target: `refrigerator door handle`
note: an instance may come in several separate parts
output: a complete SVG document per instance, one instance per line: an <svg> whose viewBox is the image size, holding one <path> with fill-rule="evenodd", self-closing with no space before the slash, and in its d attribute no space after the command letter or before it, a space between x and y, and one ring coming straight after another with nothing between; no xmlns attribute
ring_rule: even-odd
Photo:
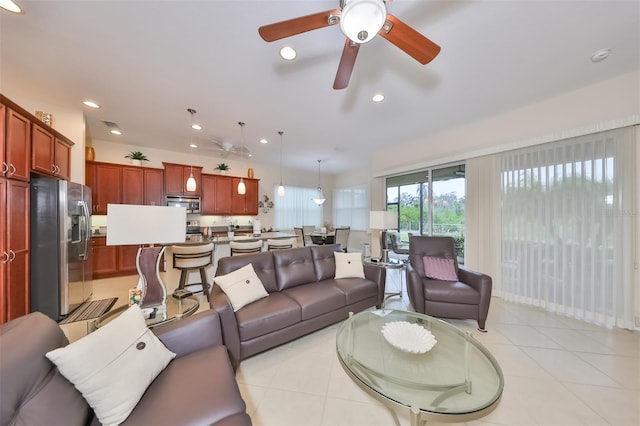
<svg viewBox="0 0 640 426"><path fill-rule="evenodd" d="M80 254L80 258L87 259L89 243L91 236L90 219L90 215L86 201L78 201L78 203L82 208L83 215L81 217L84 224L84 237L82 238L83 244L83 248Z"/></svg>

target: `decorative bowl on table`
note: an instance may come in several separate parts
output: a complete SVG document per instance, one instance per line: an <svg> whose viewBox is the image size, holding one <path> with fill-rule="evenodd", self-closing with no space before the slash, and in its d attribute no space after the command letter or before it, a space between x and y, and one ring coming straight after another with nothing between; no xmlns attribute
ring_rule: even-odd
<svg viewBox="0 0 640 426"><path fill-rule="evenodd" d="M404 352L419 354L425 353L433 348L437 341L431 332L419 325L404 321L395 321L384 324L381 331L384 338L394 347Z"/></svg>

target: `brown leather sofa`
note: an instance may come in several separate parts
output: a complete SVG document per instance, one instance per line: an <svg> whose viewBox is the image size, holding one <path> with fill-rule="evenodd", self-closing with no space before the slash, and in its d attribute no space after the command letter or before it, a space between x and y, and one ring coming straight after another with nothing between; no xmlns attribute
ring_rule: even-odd
<svg viewBox="0 0 640 426"><path fill-rule="evenodd" d="M154 332L167 347L177 355L151 384L134 410L123 424L130 425L189 425L202 424L224 426L251 425L251 420L246 413L245 403L241 397L227 352L222 342L218 315L213 311L205 311L196 315L155 328ZM45 357L45 353L69 343L59 325L43 314L36 312L0 325L0 425L100 425L92 410L75 387L62 376L54 365ZM135 376L135 370L127 373Z"/></svg>
<svg viewBox="0 0 640 426"><path fill-rule="evenodd" d="M409 263L407 267L407 289L410 301L415 311L436 317L477 320L479 330L484 332L490 303L492 288L492 279L488 275L464 269L458 266L453 237L410 236ZM446 281L431 279L426 276L423 261L424 256L453 259L459 281Z"/></svg>
<svg viewBox="0 0 640 426"><path fill-rule="evenodd" d="M358 312L374 306L379 307L383 304L386 273L384 268L364 264L365 278L353 278L335 279L335 263L334 252L343 250L340 244L313 246L222 258L218 262L216 276L225 275L251 263L269 295L234 312L232 306L218 285L213 286L209 304L220 315L224 341L233 363L237 366L241 360L347 318L350 312Z"/></svg>

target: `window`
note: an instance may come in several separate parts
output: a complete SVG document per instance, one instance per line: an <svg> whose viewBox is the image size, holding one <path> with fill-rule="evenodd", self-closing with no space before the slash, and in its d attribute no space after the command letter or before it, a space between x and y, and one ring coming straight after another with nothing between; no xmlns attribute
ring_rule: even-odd
<svg viewBox="0 0 640 426"><path fill-rule="evenodd" d="M274 191L273 198L275 206L275 225L277 229L289 230L304 225L313 225L321 228L323 220L323 208L313 203L312 200L317 194L317 188L310 188L285 186L285 196L281 197L277 195L277 187L274 187Z"/></svg>
<svg viewBox="0 0 640 426"><path fill-rule="evenodd" d="M339 189L334 189L333 194L333 223L335 227L350 226L352 230L368 230L368 225L369 203L368 188L366 185Z"/></svg>

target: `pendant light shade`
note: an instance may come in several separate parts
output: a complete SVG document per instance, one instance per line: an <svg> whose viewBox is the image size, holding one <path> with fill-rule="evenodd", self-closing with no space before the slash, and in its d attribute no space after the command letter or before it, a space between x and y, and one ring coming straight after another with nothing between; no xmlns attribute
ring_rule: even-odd
<svg viewBox="0 0 640 426"><path fill-rule="evenodd" d="M196 181L193 174L192 164L190 167L190 174L186 182L186 190L190 192L196 191L197 187ZM191 116L191 124L192 130L194 124L194 115L197 110L190 108L187 109ZM193 139L193 130L191 136L190 149L193 150L193 147L196 146Z"/></svg>
<svg viewBox="0 0 640 426"><path fill-rule="evenodd" d="M283 197L285 194L285 189L282 182L282 161L283 141L283 131L279 131L278 133L280 136L280 182L277 190L278 196Z"/></svg>
<svg viewBox="0 0 640 426"><path fill-rule="evenodd" d="M318 192L317 196L313 199L314 203L319 206L323 205L326 200L326 199L323 195L322 189L320 185L320 166L321 160L317 160L318 164L318 189L317 187Z"/></svg>
<svg viewBox="0 0 640 426"><path fill-rule="evenodd" d="M237 186L237 193L241 195L247 194L246 193L246 186L244 182L242 176ZM243 143L243 147L247 148L246 147L244 136L244 129L245 123L243 122L238 122L239 127L240 125L241 131L241 138Z"/></svg>

